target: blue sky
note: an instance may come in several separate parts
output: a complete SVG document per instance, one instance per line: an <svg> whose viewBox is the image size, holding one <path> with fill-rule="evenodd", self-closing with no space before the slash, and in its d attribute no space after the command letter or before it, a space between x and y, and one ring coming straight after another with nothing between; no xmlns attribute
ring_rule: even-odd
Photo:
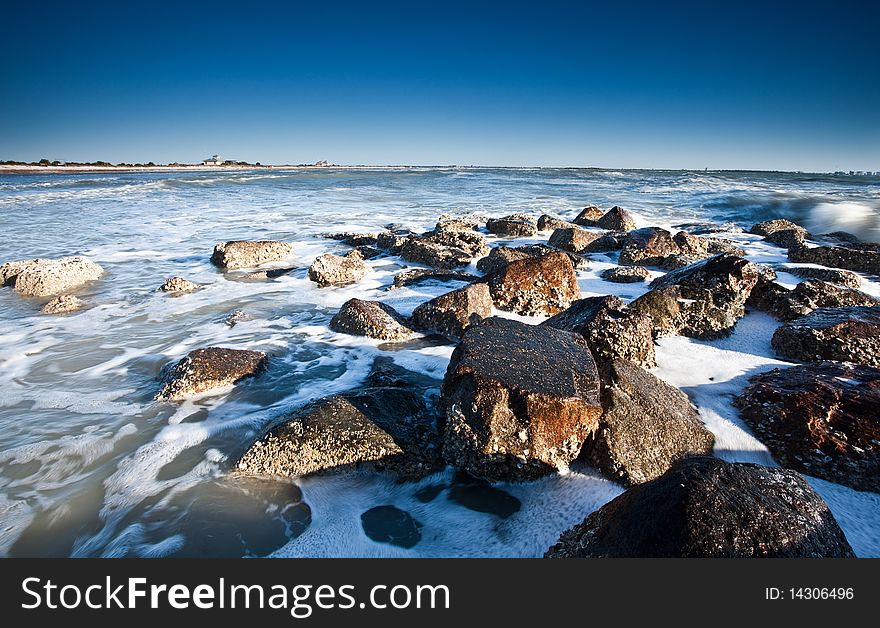
<svg viewBox="0 0 880 628"><path fill-rule="evenodd" d="M791 7L771 3L604 2L459 3L341 2L18 3L5 7L0 50L5 61L0 68L0 159L34 159L193 162L212 154L266 163L308 163L322 159L349 164L439 164L774 169L795 170L880 169L880 10L877 2L803 2Z"/></svg>

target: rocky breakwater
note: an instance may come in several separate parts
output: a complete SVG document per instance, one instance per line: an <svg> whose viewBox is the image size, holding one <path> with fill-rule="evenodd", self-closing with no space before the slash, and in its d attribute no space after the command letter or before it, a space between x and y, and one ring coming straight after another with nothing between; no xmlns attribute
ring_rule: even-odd
<svg viewBox="0 0 880 628"><path fill-rule="evenodd" d="M446 417L443 452L447 461L477 477L492 481L535 479L568 464L577 457L585 440L597 427L601 410L597 367L586 343L579 335L545 326L532 326L506 319L488 318L482 324L469 327L453 353L441 390L440 406Z"/></svg>

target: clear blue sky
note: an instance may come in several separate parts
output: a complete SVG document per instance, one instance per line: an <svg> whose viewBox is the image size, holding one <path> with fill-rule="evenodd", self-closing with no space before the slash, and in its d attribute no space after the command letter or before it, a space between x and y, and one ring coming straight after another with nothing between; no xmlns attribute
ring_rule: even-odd
<svg viewBox="0 0 880 628"><path fill-rule="evenodd" d="M135 161L197 161L211 154L266 163L301 163L324 159L347 164L443 164L780 169L791 170L880 169L880 2L802 2L788 8L779 3L574 2L482 3L473 2L137 2L21 2L4 6L0 43L0 159L37 159Z"/></svg>

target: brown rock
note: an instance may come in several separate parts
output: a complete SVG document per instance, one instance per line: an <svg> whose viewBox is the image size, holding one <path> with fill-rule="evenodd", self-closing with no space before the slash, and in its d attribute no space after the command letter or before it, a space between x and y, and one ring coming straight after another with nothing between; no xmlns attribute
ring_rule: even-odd
<svg viewBox="0 0 880 628"><path fill-rule="evenodd" d="M555 252L536 258L532 257L512 262L488 278L493 300L497 308L525 315L553 315L565 309L579 296L580 292L573 266L567 255L560 252Z"/></svg>
<svg viewBox="0 0 880 628"><path fill-rule="evenodd" d="M791 262L808 263L872 274L880 274L880 251L869 248L857 248L853 245L849 247L825 246L809 247L805 246L791 247L788 251L788 258Z"/></svg>
<svg viewBox="0 0 880 628"><path fill-rule="evenodd" d="M165 280L165 282L160 286L159 290L163 292L180 294L192 292L199 290L204 286L190 281L182 277L174 276Z"/></svg>
<svg viewBox="0 0 880 628"><path fill-rule="evenodd" d="M438 333L454 341L460 340L465 330L471 325L479 322L484 318L491 316L492 310L492 301L489 287L483 283L478 283L442 295L418 306L413 312L411 320L414 326L420 329Z"/></svg>
<svg viewBox="0 0 880 628"><path fill-rule="evenodd" d="M775 299L768 311L780 320L787 321L806 315L820 308L832 307L871 306L880 305L880 301L858 290L844 288L822 281L807 281L799 283L793 290L787 290L776 295Z"/></svg>
<svg viewBox="0 0 880 628"><path fill-rule="evenodd" d="M83 302L74 295L61 295L46 303L40 311L44 314L60 314L69 313L78 310L83 306Z"/></svg>
<svg viewBox="0 0 880 628"><path fill-rule="evenodd" d="M368 268L361 253L354 249L344 256L339 256L328 253L317 257L308 270L308 278L322 287L333 285L343 285L353 283L361 279L366 275Z"/></svg>
<svg viewBox="0 0 880 628"><path fill-rule="evenodd" d="M600 234L582 229L576 226L572 228L560 228L553 231L548 241L549 245L561 250L576 253L582 253L587 251L589 244L598 239Z"/></svg>
<svg viewBox="0 0 880 628"><path fill-rule="evenodd" d="M538 230L537 226L533 220L527 216L521 215L513 215L498 219L489 219L486 224L487 230L491 233L501 236L510 237L530 237L536 235Z"/></svg>
<svg viewBox="0 0 880 628"><path fill-rule="evenodd" d="M847 270L819 267L789 266L783 266L780 270L808 280L818 280L841 285L845 287L857 289L861 286L861 278L858 274Z"/></svg>
<svg viewBox="0 0 880 628"><path fill-rule="evenodd" d="M555 217L545 214L538 219L537 225L538 231L551 231L562 228L574 228L578 226L574 223L565 221Z"/></svg>
<svg viewBox="0 0 880 628"><path fill-rule="evenodd" d="M343 304L338 313L331 319L330 328L337 332L363 336L389 341L398 341L410 339L415 333L408 325L404 318L391 307L376 301L367 301L354 298Z"/></svg>
<svg viewBox="0 0 880 628"><path fill-rule="evenodd" d="M440 282L453 282L457 281L466 282L473 282L481 279L475 275L459 271L430 269L425 269L417 268L403 271L395 275L393 283L388 289L389 290L405 287L425 282L433 281Z"/></svg>
<svg viewBox="0 0 880 628"><path fill-rule="evenodd" d="M658 265L666 256L678 253L680 248L673 240L669 232L656 226L633 230L628 233L619 257L619 263L623 265Z"/></svg>
<svg viewBox="0 0 880 628"><path fill-rule="evenodd" d="M805 362L814 362L824 360L835 360L880 367L880 307L863 307L822 308L785 324L776 330L771 341L773 349L782 357Z"/></svg>
<svg viewBox="0 0 880 628"><path fill-rule="evenodd" d="M599 220L603 219L604 213L600 208L591 205L584 208L573 221L575 224L587 226L596 226Z"/></svg>
<svg viewBox="0 0 880 628"><path fill-rule="evenodd" d="M74 256L55 259L42 259L22 260L6 263L0 266L0 284L12 287L19 295L39 297L54 296L66 291L78 288L89 282L100 278L104 272L102 267L81 256Z"/></svg>
<svg viewBox="0 0 880 628"><path fill-rule="evenodd" d="M213 264L226 270L231 270L256 267L266 263L281 261L292 255L293 247L289 243L277 241L229 241L220 243L215 246L211 259Z"/></svg>
<svg viewBox="0 0 880 628"><path fill-rule="evenodd" d="M323 234L324 238L340 241L352 247L371 246L376 246L378 242L377 234L373 233L345 232Z"/></svg>
<svg viewBox="0 0 880 628"><path fill-rule="evenodd" d="M630 213L618 206L615 206L604 214L601 218L597 220L596 225L601 228L616 231L623 231L627 232L635 229L636 225L634 220Z"/></svg>
<svg viewBox="0 0 880 628"><path fill-rule="evenodd" d="M602 271L600 276L607 281L617 283L636 283L643 282L650 277L650 272L645 268L641 266L619 266Z"/></svg>
<svg viewBox="0 0 880 628"><path fill-rule="evenodd" d="M267 361L266 355L260 351L239 350L215 347L193 350L175 366L166 383L156 397L157 400L179 401L191 396L237 383L241 380L256 375L266 367Z"/></svg>
<svg viewBox="0 0 880 628"><path fill-rule="evenodd" d="M807 231L795 223L786 219L774 219L755 224L749 229L749 233L757 235L768 236L778 231L789 230L802 230L805 232Z"/></svg>

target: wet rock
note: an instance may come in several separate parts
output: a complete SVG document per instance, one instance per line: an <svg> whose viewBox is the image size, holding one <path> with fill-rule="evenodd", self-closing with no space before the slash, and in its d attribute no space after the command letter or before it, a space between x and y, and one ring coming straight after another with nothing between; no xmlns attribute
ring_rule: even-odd
<svg viewBox="0 0 880 628"><path fill-rule="evenodd" d="M210 261L215 265L226 270L232 270L244 268L253 268L266 263L282 261L292 255L293 247L289 243L277 241L230 241L216 244Z"/></svg>
<svg viewBox="0 0 880 628"><path fill-rule="evenodd" d="M492 315L492 300L489 288L485 283L478 283L444 294L416 307L410 320L415 327L424 330L438 333L454 341L459 340L468 327Z"/></svg>
<svg viewBox="0 0 880 628"><path fill-rule="evenodd" d="M405 319L391 307L376 301L370 301L353 298L343 304L338 313L331 319L330 328L337 332L363 336L389 341L398 341L410 339L415 333L408 325Z"/></svg>
<svg viewBox="0 0 880 628"><path fill-rule="evenodd" d="M284 268L274 268L248 273L234 277L234 280L257 281L264 281L270 279L274 279L289 274L295 270L295 267L288 267Z"/></svg>
<svg viewBox="0 0 880 628"><path fill-rule="evenodd" d="M376 246L381 249L386 251L394 255L398 255L411 237L407 234L401 234L388 231L377 234Z"/></svg>
<svg viewBox="0 0 880 628"><path fill-rule="evenodd" d="M481 223L477 220L464 218L441 218L436 224L434 231L436 232L447 231L473 231L479 228Z"/></svg>
<svg viewBox="0 0 880 628"><path fill-rule="evenodd" d="M777 329L771 340L772 348L782 357L804 362L814 362L824 360L835 360L880 367L880 307L842 307L838 308L822 308L789 322Z"/></svg>
<svg viewBox="0 0 880 628"><path fill-rule="evenodd" d="M440 452L441 439L436 411L425 403L424 389L409 381L371 377L363 388L321 399L285 416L272 428L248 448L235 467L241 472L265 476L298 477L319 473L343 472L359 469L388 472L400 478L413 479L425 476L443 467Z"/></svg>
<svg viewBox="0 0 880 628"><path fill-rule="evenodd" d="M66 291L78 288L101 277L104 272L102 267L81 256L73 256L54 259L37 259L13 261L0 265L0 285L11 286L19 295L39 297L54 296Z"/></svg>
<svg viewBox="0 0 880 628"><path fill-rule="evenodd" d="M798 247L804 245L805 240L809 237L809 233L804 229L799 227L795 229L785 229L775 231L765 237L765 241L775 244L784 248Z"/></svg>
<svg viewBox="0 0 880 628"><path fill-rule="evenodd" d="M390 544L409 549L415 546L421 539L420 529L424 526L407 512L389 504L372 508L361 515L362 528L367 537L376 542Z"/></svg>
<svg viewBox="0 0 880 628"><path fill-rule="evenodd" d="M534 221L530 217L523 215L513 215L498 219L489 219L486 224L487 230L496 235L507 237L530 237L536 235L538 228Z"/></svg>
<svg viewBox="0 0 880 628"><path fill-rule="evenodd" d="M574 228L578 226L574 223L565 221L547 214L543 214L538 220L537 225L538 231L552 231L557 229Z"/></svg>
<svg viewBox="0 0 880 628"><path fill-rule="evenodd" d="M488 275L494 274L506 267L510 262L525 259L540 257L561 251L553 247L541 244L527 246L513 247L500 246L491 249L488 255L477 262L477 269ZM589 264L589 260L583 256L563 250L576 269L586 269Z"/></svg>
<svg viewBox="0 0 880 628"><path fill-rule="evenodd" d="M548 241L548 245L566 251L576 253L582 253L587 251L589 244L598 239L600 234L582 229L576 226L572 228L560 228L553 231Z"/></svg>
<svg viewBox="0 0 880 628"><path fill-rule="evenodd" d="M607 232L588 244L584 251L586 253L599 253L620 250L623 246L626 239L626 232Z"/></svg>
<svg viewBox="0 0 880 628"><path fill-rule="evenodd" d="M880 251L876 250L850 247L824 246L809 247L805 245L788 248L788 259L792 262L817 264L825 266L872 274L880 274Z"/></svg>
<svg viewBox="0 0 880 628"><path fill-rule="evenodd" d="M584 298L576 301L566 310L543 322L541 326L547 326L579 334L585 339L595 359L601 362L621 358L649 368L656 366L655 351L652 333L652 319L646 315L629 309L620 298L612 296Z"/></svg>
<svg viewBox="0 0 880 628"><path fill-rule="evenodd" d="M774 219L752 225L748 232L756 235L767 236L779 231L802 230L807 231L795 223L786 219Z"/></svg>
<svg viewBox="0 0 880 628"><path fill-rule="evenodd" d="M232 385L244 379L259 374L267 366L267 356L262 351L240 350L216 347L193 350L175 365L163 387L156 397L157 400L181 401L191 396Z"/></svg>
<svg viewBox="0 0 880 628"><path fill-rule="evenodd" d="M439 232L430 232L422 236L409 236L400 251L401 257L406 260L437 268L448 269L468 265L473 258L485 256L490 251L482 235L472 231L441 231Z"/></svg>
<svg viewBox="0 0 880 628"><path fill-rule="evenodd" d="M818 280L841 285L845 287L857 289L861 286L861 278L858 274L847 270L819 267L789 266L783 266L780 270L808 280Z"/></svg>
<svg viewBox="0 0 880 628"><path fill-rule="evenodd" d="M628 232L635 229L636 225L634 219L630 213L618 206L614 206L599 219L597 220L596 225L601 228L616 231L623 231Z"/></svg>
<svg viewBox="0 0 880 628"><path fill-rule="evenodd" d="M623 265L658 265L666 256L678 253L680 248L673 240L669 232L656 226L633 230L628 233L619 257L619 263Z"/></svg>
<svg viewBox="0 0 880 628"><path fill-rule="evenodd" d="M721 232L732 233L740 233L744 230L734 223L724 223L692 222L674 225L673 228L683 231L693 235L702 235Z"/></svg>
<svg viewBox="0 0 880 628"><path fill-rule="evenodd" d="M774 281L766 279L760 275L746 302L747 307L756 310L771 313L778 302L791 292L791 290L782 286Z"/></svg>
<svg viewBox="0 0 880 628"><path fill-rule="evenodd" d="M675 461L687 456L712 454L715 437L705 428L697 412L685 394L627 360L613 359L600 369L602 386L601 398L603 410L598 429L586 442L581 455L616 480L628 486L651 480L665 473Z"/></svg>
<svg viewBox="0 0 880 628"><path fill-rule="evenodd" d="M482 324L469 327L453 353L441 390L441 408L447 413L443 452L446 460L476 477L491 481L535 479L567 464L577 456L586 437L595 430L601 410L598 395L598 374L595 363L584 340L578 335L545 326L532 326L506 319L488 318Z"/></svg>
<svg viewBox="0 0 880 628"><path fill-rule="evenodd" d="M393 284L387 289L391 290L430 281L445 282L457 281L468 282L476 281L480 278L475 275L459 271L448 271L432 269L412 269L398 273L394 278Z"/></svg>
<svg viewBox="0 0 880 628"><path fill-rule="evenodd" d="M366 275L368 268L361 253L356 249L343 256L339 256L328 253L317 257L308 270L309 279L322 287L333 285L343 285L353 283L361 279Z"/></svg>
<svg viewBox="0 0 880 628"><path fill-rule="evenodd" d="M880 492L880 415L876 412L880 405L880 369L836 362L819 363L774 370L755 376L735 402L743 418L782 466L863 491Z"/></svg>
<svg viewBox="0 0 880 628"><path fill-rule="evenodd" d="M597 226L598 221L602 219L605 214L600 208L591 205L584 208L573 221L576 225L591 226Z"/></svg>
<svg viewBox="0 0 880 628"><path fill-rule="evenodd" d="M203 286L199 284L190 281L182 277L174 276L165 280L165 282L160 286L159 290L167 293L180 294L192 292L200 290Z"/></svg>
<svg viewBox="0 0 880 628"><path fill-rule="evenodd" d="M520 511L522 505L519 499L507 492L493 486L484 480L474 478L463 472L458 472L448 492L447 497L449 501L473 511L494 515L502 519L508 518Z"/></svg>
<svg viewBox="0 0 880 628"><path fill-rule="evenodd" d="M745 256L745 250L728 240L722 238L704 237L693 235L685 231L680 231L672 238L679 249L680 253L700 259L723 253L729 253L734 255Z"/></svg>
<svg viewBox="0 0 880 628"><path fill-rule="evenodd" d="M78 310L83 306L83 302L74 295L62 295L53 299L44 305L40 311L44 314L60 314L69 313Z"/></svg>
<svg viewBox="0 0 880 628"><path fill-rule="evenodd" d="M634 283L643 282L650 277L650 272L645 268L641 266L627 266L623 267L619 266L602 271L601 278L607 281L617 283Z"/></svg>
<svg viewBox="0 0 880 628"><path fill-rule="evenodd" d="M570 260L566 254L559 252L553 252L540 257L531 257L511 262L488 278L489 287L495 304L499 309L510 311L523 315L553 315L567 308L580 294L574 269Z"/></svg>
<svg viewBox="0 0 880 628"><path fill-rule="evenodd" d="M240 322L246 322L244 321L254 320L255 316L251 314L242 310L235 310L225 318L224 322L230 327L233 327Z"/></svg>
<svg viewBox="0 0 880 628"><path fill-rule="evenodd" d="M362 257L364 259L373 259L382 255L384 255L384 251L376 247L368 246L357 246L354 250L358 252Z"/></svg>
<svg viewBox="0 0 880 628"><path fill-rule="evenodd" d="M377 234L373 233L345 232L324 234L323 237L342 242L352 247L371 246L377 246L378 242Z"/></svg>
<svg viewBox="0 0 880 628"><path fill-rule="evenodd" d="M792 290L786 290L777 294L771 306L767 311L782 321L790 321L810 313L820 308L860 306L875 306L880 305L880 300L870 296L858 290L844 288L822 281L809 281L800 283Z"/></svg>
<svg viewBox="0 0 880 628"><path fill-rule="evenodd" d="M720 338L730 334L736 323L745 313L744 305L758 279L759 271L755 264L735 255L721 254L669 273L651 282L652 290L634 301L629 308L650 316L653 321L655 335L677 334L704 339Z"/></svg>
<svg viewBox="0 0 880 628"><path fill-rule="evenodd" d="M580 524L563 533L558 542L544 556L551 558L602 557L768 557L791 558L854 557L853 551L826 504L800 475L792 471L739 463L731 464L714 457L686 457L657 479L631 488L589 516Z"/></svg>

